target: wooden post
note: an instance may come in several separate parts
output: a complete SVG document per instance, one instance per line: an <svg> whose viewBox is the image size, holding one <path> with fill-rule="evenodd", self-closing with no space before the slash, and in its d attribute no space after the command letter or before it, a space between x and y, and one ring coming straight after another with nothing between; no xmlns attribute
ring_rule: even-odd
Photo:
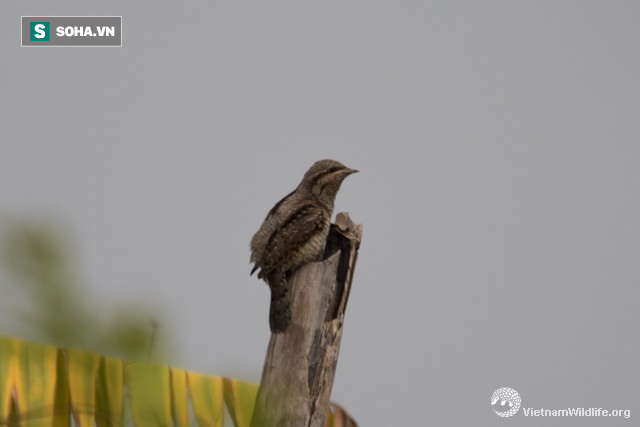
<svg viewBox="0 0 640 427"><path fill-rule="evenodd" d="M324 427L326 421L341 339L344 315L351 287L363 226L354 224L346 213L340 213L331 227L323 261L303 265L287 279L292 290L292 321L285 332L271 335L263 370L262 379L258 393L251 427Z"/></svg>

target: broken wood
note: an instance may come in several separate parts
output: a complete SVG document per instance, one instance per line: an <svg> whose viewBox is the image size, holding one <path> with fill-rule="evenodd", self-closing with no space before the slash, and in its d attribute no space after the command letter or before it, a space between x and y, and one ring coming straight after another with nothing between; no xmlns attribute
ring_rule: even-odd
<svg viewBox="0 0 640 427"><path fill-rule="evenodd" d="M343 320L350 291L362 233L362 226L354 224L346 213L340 213L331 228L322 261L304 265L287 278L292 294L292 321L284 333L272 334L268 347L251 427L325 427L329 406L329 400L333 383L342 334Z"/></svg>

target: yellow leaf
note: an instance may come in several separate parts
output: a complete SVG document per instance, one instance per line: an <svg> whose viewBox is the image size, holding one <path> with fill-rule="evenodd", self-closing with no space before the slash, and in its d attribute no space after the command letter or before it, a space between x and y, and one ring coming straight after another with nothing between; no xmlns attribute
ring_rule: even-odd
<svg viewBox="0 0 640 427"><path fill-rule="evenodd" d="M66 351L67 360L68 378L71 408L75 423L79 427L93 427L95 422L96 406L95 392L96 388L96 379L100 365L101 355L72 349Z"/></svg>
<svg viewBox="0 0 640 427"><path fill-rule="evenodd" d="M143 364L139 363L130 363L125 366L125 380L130 393L130 403L133 419L137 426L172 426L170 378L170 369L164 366Z"/></svg>
<svg viewBox="0 0 640 427"><path fill-rule="evenodd" d="M28 427L51 426L51 419L42 415L53 414L55 406L57 351L55 347L40 345L21 341L15 343L18 351L13 353L13 357L17 359L17 363L11 363L10 370L18 370L9 374L11 384L10 389L14 393L14 402L16 406L19 420L25 420L21 425Z"/></svg>
<svg viewBox="0 0 640 427"><path fill-rule="evenodd" d="M192 405L196 419L197 424L202 427L222 427L224 419L223 400L223 382L222 377L209 376L192 372L187 372L188 384Z"/></svg>
<svg viewBox="0 0 640 427"><path fill-rule="evenodd" d="M224 378L224 397L227 408L236 427L249 427L250 425L258 389L258 384L241 381L230 378Z"/></svg>
<svg viewBox="0 0 640 427"><path fill-rule="evenodd" d="M0 424L7 423L10 415L11 407L12 391L19 378L18 353L18 348L21 342L17 340L4 337L0 337Z"/></svg>
<svg viewBox="0 0 640 427"><path fill-rule="evenodd" d="M174 419L175 425L179 427L188 427L189 423L188 414L188 404L187 381L187 374L185 370L176 368L171 368L172 399Z"/></svg>
<svg viewBox="0 0 640 427"><path fill-rule="evenodd" d="M96 423L98 427L121 427L123 424L123 406L124 384L124 365L123 361L107 357L103 357L97 380L97 388L96 392L97 398L97 410Z"/></svg>
<svg viewBox="0 0 640 427"><path fill-rule="evenodd" d="M71 425L69 389L67 371L65 364L64 350L58 349L57 353L56 374L56 379L55 400L52 427L67 427Z"/></svg>

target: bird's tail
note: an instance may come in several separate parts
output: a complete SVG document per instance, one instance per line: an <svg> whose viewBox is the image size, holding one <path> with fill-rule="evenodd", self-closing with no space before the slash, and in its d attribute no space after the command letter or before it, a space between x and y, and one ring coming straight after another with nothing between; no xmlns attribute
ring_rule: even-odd
<svg viewBox="0 0 640 427"><path fill-rule="evenodd" d="M290 323L292 314L291 311L291 295L289 292L286 281L283 277L279 277L275 280L269 280L269 285L271 292L271 297L269 319L270 328L272 333L280 333L285 331Z"/></svg>

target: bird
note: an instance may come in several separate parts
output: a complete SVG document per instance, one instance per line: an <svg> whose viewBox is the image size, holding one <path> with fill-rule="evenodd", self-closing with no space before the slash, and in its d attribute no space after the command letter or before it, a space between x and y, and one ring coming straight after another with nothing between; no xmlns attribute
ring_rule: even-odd
<svg viewBox="0 0 640 427"><path fill-rule="evenodd" d="M291 296L287 281L287 276L302 265L319 259L323 253L329 230L336 196L344 179L348 176L359 171L347 167L338 161L326 159L315 162L306 173L297 187L273 206L266 216L258 231L253 236L250 243L251 254L250 262L254 264L251 275L258 270L258 278L266 281L270 288L271 294L269 317L270 329L272 333L285 332L291 320Z"/></svg>

